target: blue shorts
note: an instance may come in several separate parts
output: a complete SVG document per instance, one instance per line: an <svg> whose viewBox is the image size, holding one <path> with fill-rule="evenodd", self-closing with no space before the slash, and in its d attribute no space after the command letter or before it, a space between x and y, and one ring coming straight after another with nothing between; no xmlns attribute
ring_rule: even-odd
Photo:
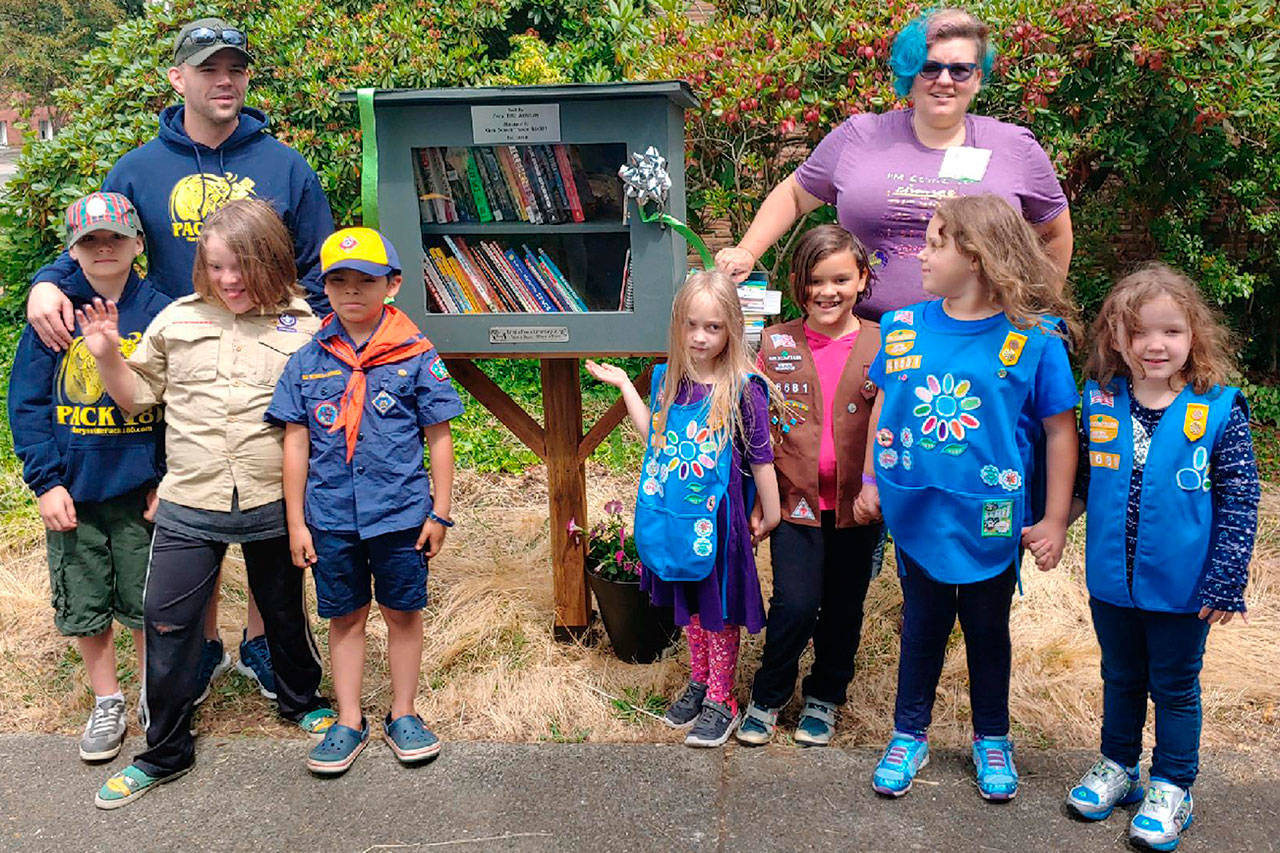
<svg viewBox="0 0 1280 853"><path fill-rule="evenodd" d="M428 562L424 552L413 547L422 528L415 527L363 539L356 533L333 533L310 528L318 560L312 568L316 588L319 617L333 618L348 615L371 602L371 580L376 590L376 599L381 606L398 611L420 611L427 605Z"/></svg>

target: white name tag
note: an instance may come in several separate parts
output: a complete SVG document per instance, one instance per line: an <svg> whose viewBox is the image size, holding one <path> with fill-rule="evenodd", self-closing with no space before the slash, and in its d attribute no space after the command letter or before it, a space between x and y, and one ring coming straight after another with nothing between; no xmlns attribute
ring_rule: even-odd
<svg viewBox="0 0 1280 853"><path fill-rule="evenodd" d="M976 182L983 179L992 153L990 149L977 148L966 146L959 146L946 149L938 177L969 182Z"/></svg>

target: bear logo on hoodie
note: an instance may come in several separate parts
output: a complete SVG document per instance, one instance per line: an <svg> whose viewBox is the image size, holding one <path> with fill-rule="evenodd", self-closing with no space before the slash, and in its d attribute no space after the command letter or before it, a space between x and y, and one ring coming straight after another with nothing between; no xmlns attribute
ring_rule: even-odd
<svg viewBox="0 0 1280 853"><path fill-rule="evenodd" d="M251 177L240 178L231 172L221 176L209 173L198 173L183 177L174 185L169 197L169 213L174 237L182 237L191 242L197 242L202 222L218 208L229 201L251 197L256 183Z"/></svg>

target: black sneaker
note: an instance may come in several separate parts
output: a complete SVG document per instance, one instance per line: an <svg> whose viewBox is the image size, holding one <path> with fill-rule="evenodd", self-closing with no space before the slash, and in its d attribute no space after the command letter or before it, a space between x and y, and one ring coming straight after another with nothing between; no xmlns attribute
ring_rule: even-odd
<svg viewBox="0 0 1280 853"><path fill-rule="evenodd" d="M732 705L724 704L705 698L701 712L685 740L685 745L693 747L716 747L724 744L737 726L740 718L737 708Z"/></svg>
<svg viewBox="0 0 1280 853"><path fill-rule="evenodd" d="M672 728L679 729L687 728L693 724L700 714L708 687L705 683L690 682L682 696L670 705L663 719L664 723Z"/></svg>

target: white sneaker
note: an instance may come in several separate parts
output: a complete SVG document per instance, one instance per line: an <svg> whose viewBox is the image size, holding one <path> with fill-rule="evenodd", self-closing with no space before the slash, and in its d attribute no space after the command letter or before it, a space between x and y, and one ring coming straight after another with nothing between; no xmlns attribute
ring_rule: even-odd
<svg viewBox="0 0 1280 853"><path fill-rule="evenodd" d="M1144 792L1135 767L1132 772L1102 755L1067 794L1066 803L1075 813L1089 820L1103 820L1109 816L1117 805L1130 805L1143 800Z"/></svg>
<svg viewBox="0 0 1280 853"><path fill-rule="evenodd" d="M1132 843L1161 851L1172 851L1178 846L1180 833L1191 824L1193 803L1190 791L1162 779L1152 778L1149 783L1143 803L1130 823L1129 839Z"/></svg>

